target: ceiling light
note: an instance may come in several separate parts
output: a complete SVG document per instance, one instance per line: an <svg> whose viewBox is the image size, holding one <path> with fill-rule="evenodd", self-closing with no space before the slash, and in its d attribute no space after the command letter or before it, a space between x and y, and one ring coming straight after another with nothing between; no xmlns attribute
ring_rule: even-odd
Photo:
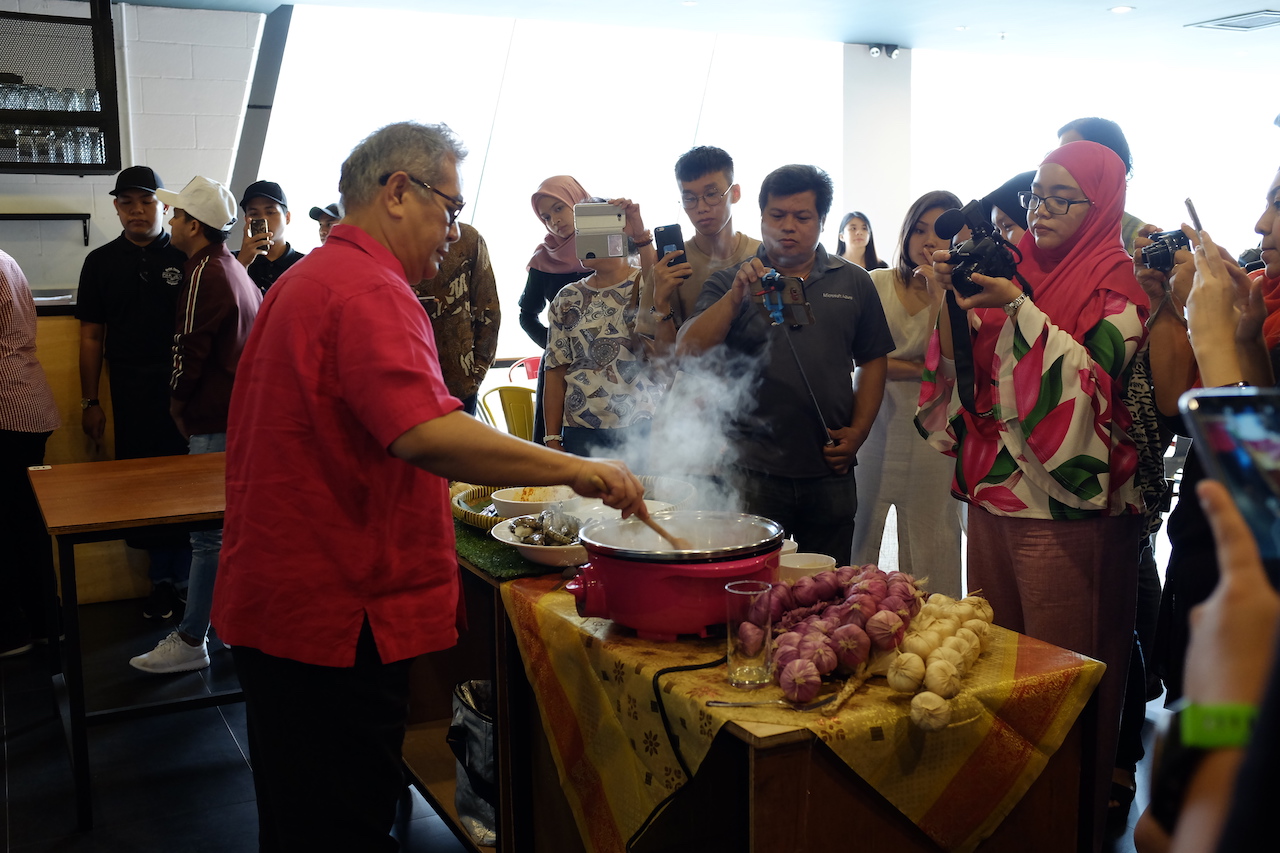
<svg viewBox="0 0 1280 853"><path fill-rule="evenodd" d="M1188 27L1195 27L1236 31L1244 31L1258 29L1273 26L1280 24L1280 11L1268 10L1263 10L1255 12L1242 14L1186 25Z"/></svg>
<svg viewBox="0 0 1280 853"><path fill-rule="evenodd" d="M954 29L957 31L961 32L969 30L967 26L956 26Z"/></svg>
<svg viewBox="0 0 1280 853"><path fill-rule="evenodd" d="M1109 11L1116 14L1122 14L1134 11L1137 7L1129 6L1116 6L1110 8Z"/></svg>

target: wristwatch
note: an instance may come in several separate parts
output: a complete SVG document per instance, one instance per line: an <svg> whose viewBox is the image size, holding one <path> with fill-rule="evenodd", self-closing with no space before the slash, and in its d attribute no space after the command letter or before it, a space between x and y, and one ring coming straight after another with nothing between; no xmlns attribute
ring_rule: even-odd
<svg viewBox="0 0 1280 853"><path fill-rule="evenodd" d="M80 400L82 411L86 410L92 407L99 406L101 402L97 399L93 398L83 398Z"/></svg>
<svg viewBox="0 0 1280 853"><path fill-rule="evenodd" d="M1024 290L1018 297L1002 306L1003 309L1007 316L1012 317L1016 315L1020 307L1028 299L1028 295Z"/></svg>
<svg viewBox="0 0 1280 853"><path fill-rule="evenodd" d="M544 444L548 444L553 441L559 442L563 443L563 436L559 434L550 434L543 436L542 440Z"/></svg>
<svg viewBox="0 0 1280 853"><path fill-rule="evenodd" d="M655 306L651 306L649 310L652 315L654 315L657 322L664 322L673 318L674 314L674 304L673 304L665 314L659 315Z"/></svg>
<svg viewBox="0 0 1280 853"><path fill-rule="evenodd" d="M1256 706L1244 704L1201 705L1182 703L1168 719L1168 727L1161 735L1157 746L1152 776L1152 791L1149 810L1151 815L1168 833L1172 834L1190 782L1202 761L1213 749L1247 747L1258 710Z"/></svg>

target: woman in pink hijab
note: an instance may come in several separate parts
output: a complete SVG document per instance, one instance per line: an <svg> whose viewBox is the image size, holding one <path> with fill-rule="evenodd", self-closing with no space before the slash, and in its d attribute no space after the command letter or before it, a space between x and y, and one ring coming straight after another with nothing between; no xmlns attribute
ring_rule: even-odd
<svg viewBox="0 0 1280 853"><path fill-rule="evenodd" d="M548 326L544 322L545 309L564 286L590 275L591 271L582 265L576 256L573 206L591 200L590 194L571 176L559 175L545 179L531 198L533 210L548 232L535 250L527 266L528 276L524 290L519 300L519 324L541 349L545 350L549 336ZM546 432L542 404L545 381L540 363L537 381L535 403L534 441L541 443Z"/></svg>
<svg viewBox="0 0 1280 853"><path fill-rule="evenodd" d="M970 505L968 529L968 589L983 591L999 625L1104 661L1109 666L1099 687L1095 847L1101 843L1135 616L1137 568L1143 504L1135 479L1137 452L1129 433L1131 417L1123 401L1130 362L1144 341L1148 303L1119 237L1125 197L1125 165L1108 147L1078 140L1049 153L1020 199L1029 216L1029 229L1017 246L1024 257L1017 267L1029 289L1009 279L972 275L981 292L955 300L969 320L957 359L949 313L944 311L927 353L917 422L935 448L956 458L952 493ZM971 393L961 395L957 375L967 341L972 355ZM944 253L935 253L935 270L948 289L952 274Z"/></svg>
<svg viewBox="0 0 1280 853"><path fill-rule="evenodd" d="M548 338L548 328L543 321L544 310L564 286L585 277L591 272L580 263L576 256L573 210L574 204L590 201L591 195L571 176L560 175L546 178L532 196L531 203L535 213L548 231L542 242L537 246L527 266L528 278L519 302L521 326L535 343L545 349Z"/></svg>

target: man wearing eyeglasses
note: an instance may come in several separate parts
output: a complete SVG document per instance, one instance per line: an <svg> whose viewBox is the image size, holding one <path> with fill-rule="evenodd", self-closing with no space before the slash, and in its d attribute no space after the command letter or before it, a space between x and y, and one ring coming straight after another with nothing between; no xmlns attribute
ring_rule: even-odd
<svg viewBox="0 0 1280 853"><path fill-rule="evenodd" d="M169 384L175 312L183 278L184 254L172 243L162 221L168 209L154 194L164 186L159 174L147 166L132 166L119 173L110 194L123 231L119 237L87 254L80 276L75 313L80 323L79 365L83 432L98 445L104 444L107 417L99 398L104 363L108 369L115 459L187 454L187 443L169 415ZM128 546L147 550L152 590L143 607L144 618L167 619L182 611L191 556L187 534L148 534L128 537Z"/></svg>
<svg viewBox="0 0 1280 853"><path fill-rule="evenodd" d="M712 273L727 267L735 267L754 256L761 245L760 241L734 230L732 215L733 207L741 198L741 188L734 180L734 165L731 156L722 149L710 146L696 146L681 156L675 166L675 175L680 191L680 202L696 233L684 242L687 262L668 266L679 255L669 252L654 268L655 286L644 290L640 306L639 327L642 333L653 335L661 322L671 322L676 330L693 314L702 285ZM673 286L675 294L668 305L654 305L654 293L670 292Z"/></svg>
<svg viewBox="0 0 1280 853"><path fill-rule="evenodd" d="M629 513L643 510L643 485L619 462L563 454L497 431L464 414L442 379L429 321L410 285L435 276L459 234L457 220L463 208L458 167L466 152L448 128L405 122L384 127L359 143L342 167L339 186L346 215L321 246L288 271L268 293L244 354L233 397L227 456L225 542L215 595L213 624L231 647L244 693L258 807L261 850L395 850L389 834L405 784L401 756L408 704L410 664L416 656L455 645L459 582L447 479L483 484L567 485Z"/></svg>

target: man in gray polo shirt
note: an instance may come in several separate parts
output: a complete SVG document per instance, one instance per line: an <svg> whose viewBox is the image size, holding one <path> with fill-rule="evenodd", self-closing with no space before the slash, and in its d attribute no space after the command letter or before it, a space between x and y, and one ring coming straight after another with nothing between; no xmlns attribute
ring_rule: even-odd
<svg viewBox="0 0 1280 853"><path fill-rule="evenodd" d="M740 493L747 511L778 521L804 550L828 554L844 565L850 560L857 496L852 467L880 408L886 378L887 354L895 348L876 289L865 270L825 251L818 241L834 194L829 176L814 166L788 165L774 171L763 182L759 195L763 244L755 257L737 267L718 271L703 285L694 316L681 328L677 346L682 357L704 356L722 344L732 355L745 356L758 372L752 405L735 415L726 428L737 459L722 475ZM804 299L812 309L814 323L775 325L753 297L770 269L803 280Z"/></svg>

